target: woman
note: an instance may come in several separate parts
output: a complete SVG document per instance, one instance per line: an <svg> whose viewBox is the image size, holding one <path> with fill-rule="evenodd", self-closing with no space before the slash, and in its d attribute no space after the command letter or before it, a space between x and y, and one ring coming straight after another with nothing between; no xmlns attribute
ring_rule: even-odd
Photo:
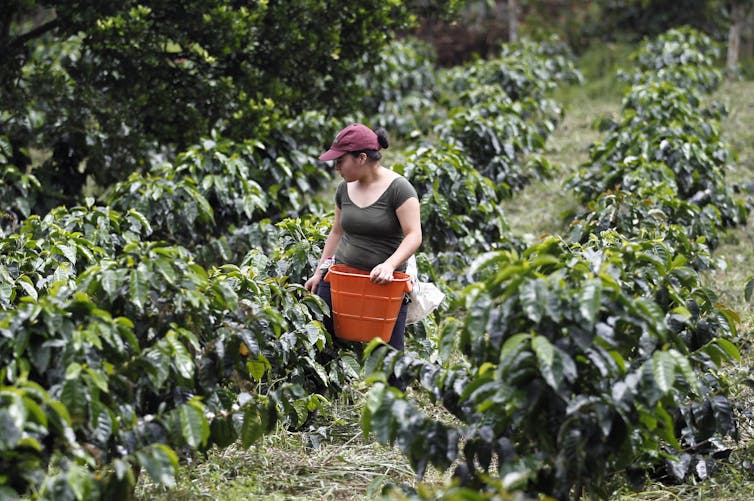
<svg viewBox="0 0 754 501"><path fill-rule="evenodd" d="M394 271L405 271L407 259L419 248L422 241L419 200L415 190L405 178L381 165L381 149L388 147L387 133L382 128L375 131L362 124L355 123L340 131L329 149L318 158L324 161L335 161L335 168L345 180L337 188L334 222L315 272L305 285L306 289L319 295L331 306L329 283L322 281L329 258L334 257L335 262L368 271L372 282L384 284L392 280ZM399 350L404 349L404 335L407 304L403 303L388 344ZM333 332L331 319L326 320L328 331Z"/></svg>

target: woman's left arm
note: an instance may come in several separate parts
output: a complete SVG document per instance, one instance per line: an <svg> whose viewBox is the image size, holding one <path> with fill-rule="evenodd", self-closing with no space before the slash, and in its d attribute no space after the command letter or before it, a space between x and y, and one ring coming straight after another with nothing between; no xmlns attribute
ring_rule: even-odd
<svg viewBox="0 0 754 501"><path fill-rule="evenodd" d="M398 267L417 251L422 242L422 237L420 207L419 200L414 197L410 197L396 209L396 214L400 223L404 236L402 242L393 254L382 263L376 266L371 270L370 277L371 281L377 283L386 283L391 281L395 270Z"/></svg>

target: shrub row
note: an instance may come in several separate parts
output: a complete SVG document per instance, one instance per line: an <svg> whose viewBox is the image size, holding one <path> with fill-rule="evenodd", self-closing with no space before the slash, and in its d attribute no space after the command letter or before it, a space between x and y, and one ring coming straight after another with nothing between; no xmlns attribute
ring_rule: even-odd
<svg viewBox="0 0 754 501"><path fill-rule="evenodd" d="M412 353L400 354L374 342L368 364L378 381L389 372L417 382L458 420L450 424L425 415L404 394L379 382L372 387L363 416L363 427L384 443L396 443L421 475L429 463L444 469L455 463L455 475L462 485L477 491L519 489L566 499L586 493L606 498L621 479L638 486L649 477L679 481L692 477L705 478L730 451L726 441L737 436L737 422L729 395L733 383L722 368L740 357L735 345L737 314L721 305L713 292L702 284L698 271L711 265L710 251L721 227L745 222L746 210L727 190L723 177L724 163L730 158L727 146L720 141L712 109L700 110L694 89L676 87L686 80L652 81L648 75L627 94L624 118L612 128L608 140L592 149L590 161L570 185L590 203L574 222L570 241L555 236L527 248L494 250L477 258L468 273L477 280L459 293L450 315L439 326L435 364ZM706 43L704 36L686 30L674 31L647 45L675 45L679 38ZM664 61L665 75L675 74L666 50L651 50ZM485 480L494 468L500 481ZM688 67L677 66L677 72L688 75ZM649 73L654 66L643 56Z"/></svg>
<svg viewBox="0 0 754 501"><path fill-rule="evenodd" d="M336 128L319 113L308 113L270 128L269 140L237 143L215 135L186 150L171 163L160 163L109 188L102 198L108 208L91 201L85 206L58 208L43 216L31 215L31 204L40 191L34 178L12 167L13 151L2 141L3 199L15 200L4 215L0 252L0 359L3 367L0 414L8 432L0 447L0 462L7 473L0 484L1 493L13 497L34 491L41 498L90 499L131 492L139 470L147 471L156 482L171 485L179 457L214 445L225 446L239 439L245 447L279 424L300 428L311 413L361 371L356 352L336 349L319 321L325 306L300 288L320 252L328 229L316 196L332 177L315 158ZM463 266L484 241L499 242L508 230L496 201L525 179L495 183L476 170L458 140L446 147L416 149L404 167L421 192L431 251L449 251L454 240L465 253L447 260ZM546 116L529 101L510 102L499 85L462 97L461 103L510 118ZM401 101L433 78L417 49L409 80L383 79L373 95L376 111L390 115L379 103ZM518 118L518 130L490 130L488 140L503 144L509 162L519 162L525 153L543 144L543 127ZM444 200L452 192L466 193L466 204ZM393 71L392 60L387 58L384 71ZM426 122L402 112L415 124ZM526 86L520 74L514 80Z"/></svg>
<svg viewBox="0 0 754 501"><path fill-rule="evenodd" d="M298 285L310 268L310 256L320 253L327 229L313 218L285 221L259 228L267 243L238 264L206 268L197 263L187 249L164 241L148 240L153 226L137 211L122 212L96 205L55 209L45 217L33 216L0 241L0 415L5 431L0 446L0 462L3 472L0 493L13 498L33 492L44 499L97 499L132 492L138 471L147 471L157 483L172 485L179 456L215 445L224 447L238 440L246 447L279 424L299 428L309 415L359 373L359 361L347 352L335 357L332 341L320 322L325 305Z"/></svg>
<svg viewBox="0 0 754 501"><path fill-rule="evenodd" d="M562 110L548 95L559 81L580 80L570 54L562 44L522 42L503 46L499 57L475 62L458 68L435 71L436 91L427 92L428 70L409 57L406 66L417 69L418 76L400 80L414 83L407 87L390 86L379 95L389 95L402 110L401 117L412 116L399 104L406 98L421 93L424 100L432 100L434 116L422 115L408 120L426 124L431 118L432 126L419 128L411 139L417 143L406 150L404 159L393 168L405 175L416 188L421 201L425 251L429 257L420 271L431 273L432 268L442 271L442 281L465 282L461 272L478 253L497 248L519 248L522 244L518 239L510 237L500 202L534 180L550 178L556 167L531 154L542 149L547 138L562 117ZM395 51L403 56L417 54L409 48L403 52Z"/></svg>

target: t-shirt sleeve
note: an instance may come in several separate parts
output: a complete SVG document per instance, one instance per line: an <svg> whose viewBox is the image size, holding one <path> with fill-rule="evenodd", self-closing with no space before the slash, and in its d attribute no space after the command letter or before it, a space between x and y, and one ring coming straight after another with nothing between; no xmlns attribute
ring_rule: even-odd
<svg viewBox="0 0 754 501"><path fill-rule="evenodd" d="M394 183L393 202L393 206L396 208L400 207L406 200L413 197L418 199L418 195L415 189L405 177L401 177Z"/></svg>
<svg viewBox="0 0 754 501"><path fill-rule="evenodd" d="M342 208L343 192L344 189L346 189L346 184L345 182L341 182L338 186L336 191L335 198L337 208L340 209Z"/></svg>

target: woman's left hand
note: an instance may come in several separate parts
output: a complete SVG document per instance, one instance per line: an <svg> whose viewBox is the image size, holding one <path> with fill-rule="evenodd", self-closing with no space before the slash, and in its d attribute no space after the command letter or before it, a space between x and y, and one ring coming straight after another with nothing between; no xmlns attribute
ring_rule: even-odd
<svg viewBox="0 0 754 501"><path fill-rule="evenodd" d="M370 275L370 280L374 283L383 284L391 282L393 278L394 267L384 262L372 268Z"/></svg>

